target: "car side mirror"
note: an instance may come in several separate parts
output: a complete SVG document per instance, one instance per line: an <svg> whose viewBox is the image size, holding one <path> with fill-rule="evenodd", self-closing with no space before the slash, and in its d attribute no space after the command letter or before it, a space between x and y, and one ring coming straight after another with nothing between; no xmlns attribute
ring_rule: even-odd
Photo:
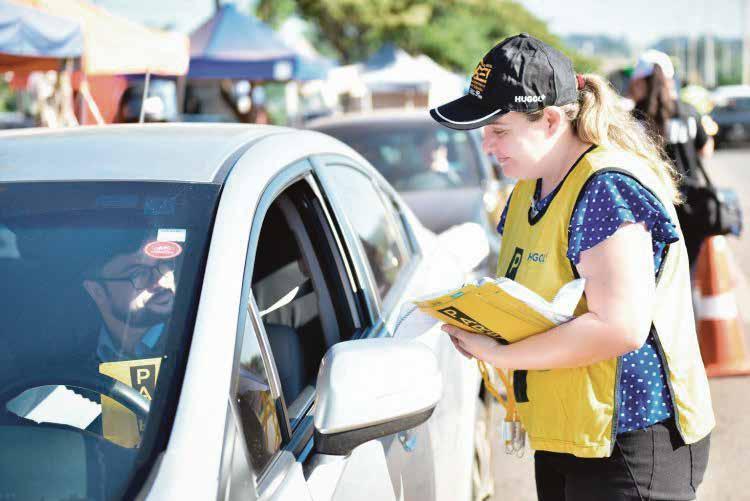
<svg viewBox="0 0 750 501"><path fill-rule="evenodd" d="M366 442L418 426L430 417L442 394L442 378L436 357L428 347L417 341L388 338L380 338L341 342L331 347L326 354L320 367L316 387L317 396L314 417L315 435L314 442L317 453L333 455L347 455L356 447Z"/></svg>

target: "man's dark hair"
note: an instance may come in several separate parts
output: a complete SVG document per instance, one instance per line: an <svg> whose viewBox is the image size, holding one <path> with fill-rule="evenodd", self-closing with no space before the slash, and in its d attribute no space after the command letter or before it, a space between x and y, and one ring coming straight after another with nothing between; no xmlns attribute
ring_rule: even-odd
<svg viewBox="0 0 750 501"><path fill-rule="evenodd" d="M90 245L86 246L89 252L82 256L87 261L82 268L82 276L85 278L93 278L99 276L104 265L119 255L128 254L138 251L144 243L148 232L140 227L135 229L120 229L94 230L90 232L89 241Z"/></svg>

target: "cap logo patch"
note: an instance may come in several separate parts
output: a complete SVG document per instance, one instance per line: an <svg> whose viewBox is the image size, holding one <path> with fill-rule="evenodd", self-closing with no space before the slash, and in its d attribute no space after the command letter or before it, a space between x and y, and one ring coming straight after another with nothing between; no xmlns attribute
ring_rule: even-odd
<svg viewBox="0 0 750 501"><path fill-rule="evenodd" d="M475 69L472 75L470 89L471 94L480 99L483 98L481 94L485 88L490 74L492 70L492 64L486 64L481 60Z"/></svg>
<svg viewBox="0 0 750 501"><path fill-rule="evenodd" d="M518 96L520 95L515 96L515 102L518 103L534 103L543 102L546 96L543 94L539 96Z"/></svg>

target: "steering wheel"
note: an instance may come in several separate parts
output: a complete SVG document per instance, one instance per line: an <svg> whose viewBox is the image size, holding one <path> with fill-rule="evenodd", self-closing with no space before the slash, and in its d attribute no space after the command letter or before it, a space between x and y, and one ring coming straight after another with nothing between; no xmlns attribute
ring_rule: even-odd
<svg viewBox="0 0 750 501"><path fill-rule="evenodd" d="M135 389L109 376L96 372L68 366L61 368L46 366L37 370L33 368L27 368L21 373L13 374L13 381L5 384L0 391L0 401L3 407L9 401L27 390L42 386L59 385L70 386L96 392L111 398L121 404L141 419L146 419L149 413L150 401L144 397Z"/></svg>

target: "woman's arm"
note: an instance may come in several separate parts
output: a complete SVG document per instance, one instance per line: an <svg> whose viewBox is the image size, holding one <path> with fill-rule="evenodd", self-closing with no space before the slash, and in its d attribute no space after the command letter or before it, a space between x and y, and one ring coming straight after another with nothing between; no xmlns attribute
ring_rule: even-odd
<svg viewBox="0 0 750 501"><path fill-rule="evenodd" d="M586 278L586 296L589 311L573 320L543 333L509 345L501 345L489 337L467 332L445 324L442 329L450 334L457 348L496 367L519 369L547 369L580 367L616 357L639 348L645 343L651 327L655 294L654 266L651 236L643 223L625 223L612 236L582 253L577 268L581 277Z"/></svg>

